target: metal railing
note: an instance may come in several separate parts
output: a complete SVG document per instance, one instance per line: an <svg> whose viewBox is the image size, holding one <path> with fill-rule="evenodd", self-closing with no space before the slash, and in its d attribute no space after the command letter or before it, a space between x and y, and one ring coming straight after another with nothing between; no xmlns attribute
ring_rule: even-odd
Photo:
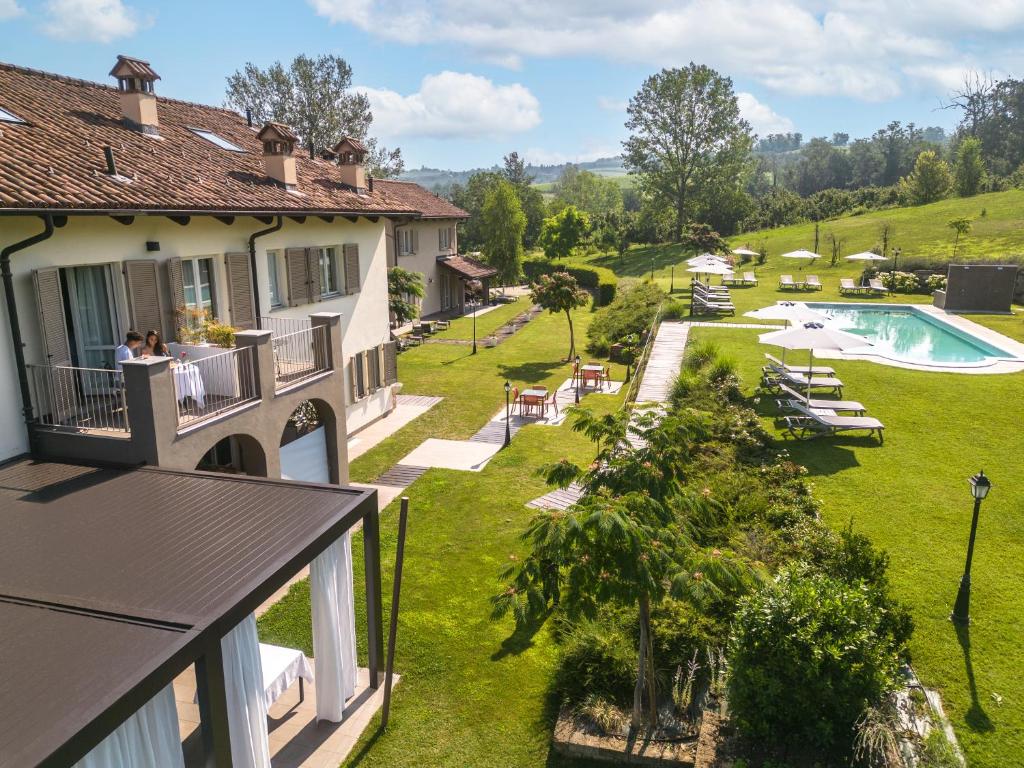
<svg viewBox="0 0 1024 768"><path fill-rule="evenodd" d="M254 348L247 346L235 348L210 356L180 363L172 369L179 428L217 415L245 403L260 399L256 383Z"/></svg>
<svg viewBox="0 0 1024 768"><path fill-rule="evenodd" d="M633 403L638 394L641 381L656 337L660 326L661 318L664 308L664 301L658 307L643 347L634 362L634 371L622 407L626 407Z"/></svg>
<svg viewBox="0 0 1024 768"><path fill-rule="evenodd" d="M300 331L310 329L311 323L308 317L298 318L293 318L274 316L260 316L260 327L264 330L270 330L273 336L282 336Z"/></svg>
<svg viewBox="0 0 1024 768"><path fill-rule="evenodd" d="M107 432L130 433L123 377L117 370L63 366L28 365L32 394L33 415L38 425L60 430L80 433Z"/></svg>
<svg viewBox="0 0 1024 768"><path fill-rule="evenodd" d="M272 338L275 376L275 389L279 390L329 370L327 326L316 326Z"/></svg>

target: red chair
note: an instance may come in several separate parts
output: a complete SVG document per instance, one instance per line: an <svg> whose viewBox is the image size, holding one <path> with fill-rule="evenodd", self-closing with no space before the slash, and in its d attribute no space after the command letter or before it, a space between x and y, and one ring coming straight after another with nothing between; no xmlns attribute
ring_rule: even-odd
<svg viewBox="0 0 1024 768"><path fill-rule="evenodd" d="M521 403L519 403L519 391L517 386L511 389L511 395L512 407L511 411L514 415L516 406L519 405L521 410Z"/></svg>

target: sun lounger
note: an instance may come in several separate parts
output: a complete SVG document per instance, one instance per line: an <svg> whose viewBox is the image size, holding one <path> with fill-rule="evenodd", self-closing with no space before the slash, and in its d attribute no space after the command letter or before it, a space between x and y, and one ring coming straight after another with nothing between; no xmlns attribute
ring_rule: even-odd
<svg viewBox="0 0 1024 768"><path fill-rule="evenodd" d="M785 421L788 430L796 439L803 439L823 435L835 435L842 432L866 430L871 434L877 434L880 443L884 442L883 431L885 425L876 418L864 416L838 416L834 410L818 409L809 409L801 407L801 415L785 417Z"/></svg>
<svg viewBox="0 0 1024 768"><path fill-rule="evenodd" d="M835 370L827 366L814 366L810 368L807 366L797 366L786 364L781 361L769 353L764 355L772 364L780 368L784 368L791 373L801 374L805 375L809 373L813 375L817 375L830 376L835 374Z"/></svg>
<svg viewBox="0 0 1024 768"><path fill-rule="evenodd" d="M758 280L756 277L754 272L748 272L743 273L743 283L747 285L758 286Z"/></svg>
<svg viewBox="0 0 1024 768"><path fill-rule="evenodd" d="M805 287L814 290L822 290L823 286L819 279L816 275L808 275L805 283Z"/></svg>
<svg viewBox="0 0 1024 768"><path fill-rule="evenodd" d="M782 289L789 288L796 289L799 287L797 283L794 282L791 275L781 275L779 282L779 288Z"/></svg>
<svg viewBox="0 0 1024 768"><path fill-rule="evenodd" d="M776 385L780 380L795 389L805 392L809 389L813 390L818 389L830 390L841 397L843 384L841 380L833 376L820 376L812 375L809 380L805 374L792 373L778 366L771 365L763 368L762 371L765 383L769 385Z"/></svg>
<svg viewBox="0 0 1024 768"><path fill-rule="evenodd" d="M866 289L862 286L857 286L851 278L840 278L840 286L839 290L840 294L857 293L863 292Z"/></svg>
<svg viewBox="0 0 1024 768"><path fill-rule="evenodd" d="M881 280L877 278L869 280L869 287L872 293L883 295L888 293L889 289L885 287Z"/></svg>
<svg viewBox="0 0 1024 768"><path fill-rule="evenodd" d="M867 408L857 401L852 401L806 398L806 392L800 392L790 387L783 382L778 383L780 392L789 396L775 400L781 409L798 412L803 408L829 409L838 412L847 412L862 415L866 412Z"/></svg>

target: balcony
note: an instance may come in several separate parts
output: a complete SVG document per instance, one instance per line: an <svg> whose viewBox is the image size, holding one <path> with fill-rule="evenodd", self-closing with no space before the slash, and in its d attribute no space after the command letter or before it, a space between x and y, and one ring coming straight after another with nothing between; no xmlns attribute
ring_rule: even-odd
<svg viewBox="0 0 1024 768"><path fill-rule="evenodd" d="M281 430L289 415L303 400L317 399L341 416L340 423L344 429L344 400L340 314L318 313L311 316L308 326L277 337L269 330L238 332L234 349L175 347L175 357L137 359L123 364L123 371L62 366L28 366L32 391L34 451L45 457L153 464L192 470L218 437L237 434L255 436L267 453L278 447ZM274 458L265 471L273 476Z"/></svg>

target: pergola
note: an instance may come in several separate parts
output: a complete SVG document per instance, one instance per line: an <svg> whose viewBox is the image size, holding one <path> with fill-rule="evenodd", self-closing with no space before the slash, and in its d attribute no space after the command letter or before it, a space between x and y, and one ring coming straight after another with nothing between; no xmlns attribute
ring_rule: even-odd
<svg viewBox="0 0 1024 768"><path fill-rule="evenodd" d="M81 759L168 686L181 673L195 663L206 765L232 766L222 639L295 575L362 521L370 686L382 683L383 653L379 533L376 491L209 473L55 463L18 459L0 465L0 668L5 678L0 708L0 766L68 766Z"/></svg>
<svg viewBox="0 0 1024 768"><path fill-rule="evenodd" d="M464 255L438 257L438 263L453 272L463 285L472 281L480 281L482 285L482 291L485 304L489 302L490 281L498 274L498 270L474 258ZM465 311L465 300L464 291L459 296L458 306L460 314Z"/></svg>

